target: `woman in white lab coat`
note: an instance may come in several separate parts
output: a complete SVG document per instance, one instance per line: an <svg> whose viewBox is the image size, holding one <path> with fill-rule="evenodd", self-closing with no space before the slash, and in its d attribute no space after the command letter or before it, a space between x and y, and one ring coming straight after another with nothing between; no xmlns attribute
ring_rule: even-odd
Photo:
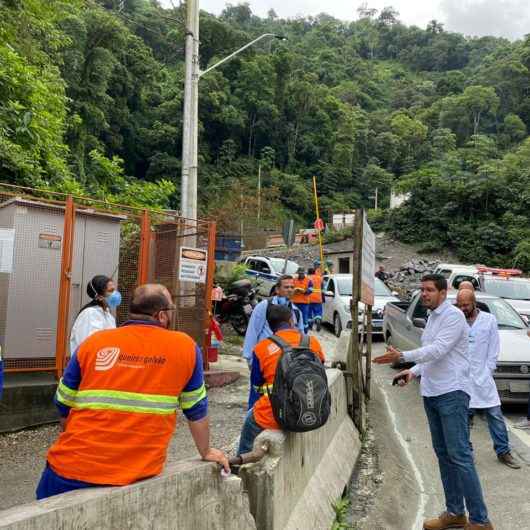
<svg viewBox="0 0 530 530"><path fill-rule="evenodd" d="M70 352L72 356L75 353L83 341L95 332L106 329L111 329L116 327L116 321L114 315L110 312L117 308L121 302L121 295L117 289L112 279L102 275L97 275L87 284L87 294L92 300L82 308L75 321L70 336Z"/></svg>

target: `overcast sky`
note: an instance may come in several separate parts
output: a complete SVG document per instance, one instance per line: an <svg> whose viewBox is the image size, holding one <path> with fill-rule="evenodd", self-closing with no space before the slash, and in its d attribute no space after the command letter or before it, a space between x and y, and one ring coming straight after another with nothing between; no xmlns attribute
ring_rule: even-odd
<svg viewBox="0 0 530 530"><path fill-rule="evenodd" d="M399 11L401 20L408 25L414 24L423 27L434 18L445 23L446 29L470 35L488 35L503 36L511 39L520 38L526 33L530 33L530 0L369 0L368 7L381 8L390 4ZM302 0L248 0L254 13L265 17L269 9L274 9L278 16L285 18L300 15L315 15L324 11L337 18L344 20L352 20L357 18L357 9L363 0ZM214 13L219 14L226 4L226 0L199 0L201 9ZM160 0L163 5L170 6L172 0ZM239 0L231 0L232 5L239 4ZM178 5L178 0L173 0L174 4Z"/></svg>

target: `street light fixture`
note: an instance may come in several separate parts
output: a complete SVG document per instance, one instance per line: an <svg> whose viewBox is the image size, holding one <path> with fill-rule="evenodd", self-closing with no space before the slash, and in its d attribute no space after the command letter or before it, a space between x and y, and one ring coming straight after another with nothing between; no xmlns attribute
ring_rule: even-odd
<svg viewBox="0 0 530 530"><path fill-rule="evenodd" d="M228 61L246 49L263 39L268 37L284 41L288 39L284 36L266 32L202 72L199 67L199 9L198 0L187 0L185 68L184 106L183 119L182 158L181 187L181 216L193 220L197 219L197 180L198 158L198 83L200 78L209 72Z"/></svg>
<svg viewBox="0 0 530 530"><path fill-rule="evenodd" d="M259 41L267 37L271 37L283 41L288 41L287 37L280 35L269 33L265 33L260 36L242 47L218 62L203 71L199 71L199 79L209 72L228 61L246 49L257 43Z"/></svg>

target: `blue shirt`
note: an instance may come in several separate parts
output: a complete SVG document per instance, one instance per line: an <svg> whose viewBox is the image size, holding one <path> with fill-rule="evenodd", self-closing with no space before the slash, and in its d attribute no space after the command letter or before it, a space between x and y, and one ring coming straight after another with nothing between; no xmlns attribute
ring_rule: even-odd
<svg viewBox="0 0 530 530"><path fill-rule="evenodd" d="M256 345L261 341L273 335L266 317L268 303L279 305L278 297L274 296L270 301L265 300L259 303L254 309L248 324L247 330L244 341L242 354L245 359L251 361L253 355L253 351ZM282 305L289 305L292 309L293 320L296 328L303 333L304 327L303 319L300 310L293 304L290 302Z"/></svg>

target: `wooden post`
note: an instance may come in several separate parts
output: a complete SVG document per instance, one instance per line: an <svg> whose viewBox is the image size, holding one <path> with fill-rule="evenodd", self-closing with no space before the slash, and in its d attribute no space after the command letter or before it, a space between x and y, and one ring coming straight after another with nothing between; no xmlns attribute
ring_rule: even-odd
<svg viewBox="0 0 530 530"><path fill-rule="evenodd" d="M59 290L58 309L56 340L56 358L55 362L56 376L58 380L62 377L66 358L68 331L72 268L72 261L74 237L75 215L75 207L72 196L69 195L66 200L65 206L63 236L63 242L61 260L61 270Z"/></svg>
<svg viewBox="0 0 530 530"><path fill-rule="evenodd" d="M205 303L204 337L203 342L203 359L204 371L209 369L207 336L211 321L212 315L212 292L214 280L215 266L216 229L216 222L210 220L208 236L208 260L206 284L205 295L206 296Z"/></svg>
<svg viewBox="0 0 530 530"><path fill-rule="evenodd" d="M352 328L347 361L347 370L351 375L349 393L349 403L351 416L360 432L364 433L364 401L362 385L362 368L361 353L359 335L360 330L358 321L359 303L361 293L362 259L363 219L363 209L357 209L355 213L355 218L353 234L353 241L354 245L353 256L352 279L353 277L351 306Z"/></svg>
<svg viewBox="0 0 530 530"><path fill-rule="evenodd" d="M149 256L151 237L151 224L148 210L144 210L141 220L141 226L140 245L138 261L138 286L147 283L149 279Z"/></svg>
<svg viewBox="0 0 530 530"><path fill-rule="evenodd" d="M372 346L372 334L373 330L372 321L372 305L367 305L367 339L366 362L365 375L366 379L365 388L365 395L369 400L371 396L371 368Z"/></svg>

